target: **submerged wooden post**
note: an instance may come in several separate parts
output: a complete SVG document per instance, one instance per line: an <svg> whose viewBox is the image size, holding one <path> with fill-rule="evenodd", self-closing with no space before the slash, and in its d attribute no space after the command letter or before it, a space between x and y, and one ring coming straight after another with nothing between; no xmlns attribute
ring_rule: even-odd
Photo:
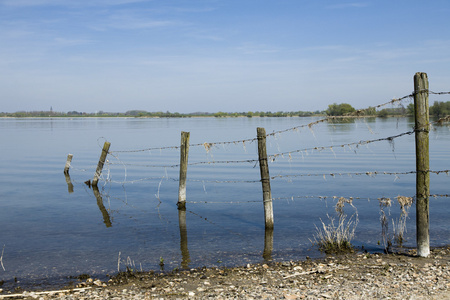
<svg viewBox="0 0 450 300"><path fill-rule="evenodd" d="M430 254L429 235L429 201L430 187L429 164L429 132L430 128L429 119L429 85L426 73L416 73L414 77L414 98L415 120L416 165L416 228L417 250L417 255L421 257L426 257Z"/></svg>
<svg viewBox="0 0 450 300"><path fill-rule="evenodd" d="M179 209L185 209L186 201L186 188L187 170L188 160L189 148L189 144L190 132L181 132L181 136L180 157L180 163L179 186L178 201L177 205Z"/></svg>
<svg viewBox="0 0 450 300"><path fill-rule="evenodd" d="M73 156L72 154L68 154L66 164L64 170L64 174L69 174L70 165L72 160Z"/></svg>
<svg viewBox="0 0 450 300"><path fill-rule="evenodd" d="M264 211L265 223L265 229L273 229L274 225L273 213L272 200L269 171L267 158L266 147L266 132L264 128L258 127L257 130L258 148L258 152L261 178L263 194Z"/></svg>
<svg viewBox="0 0 450 300"><path fill-rule="evenodd" d="M111 143L105 141L102 151L98 164L96 171L94 175L94 178L92 182L92 186L97 186L98 182L100 176L109 150Z"/></svg>
<svg viewBox="0 0 450 300"><path fill-rule="evenodd" d="M264 260L269 261L273 260L272 259L273 243L273 228L266 228L265 231L264 245L263 256Z"/></svg>

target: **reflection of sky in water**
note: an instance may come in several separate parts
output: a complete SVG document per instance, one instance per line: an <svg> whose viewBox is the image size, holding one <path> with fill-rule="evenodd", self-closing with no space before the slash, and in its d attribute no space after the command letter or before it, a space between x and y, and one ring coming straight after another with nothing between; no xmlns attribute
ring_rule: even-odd
<svg viewBox="0 0 450 300"><path fill-rule="evenodd" d="M0 181L0 246L5 245L3 262L7 271L0 270L0 280L10 280L15 276L24 280L37 278L86 273L97 275L115 272L120 251L123 269L128 256L139 268L157 270L162 256L167 271L177 267L212 265L241 265L262 260L265 241L262 198L258 166L253 160L257 159L257 142L217 143L224 141L239 141L256 138L256 127L264 127L268 133L310 123L312 118L192 118L188 119L66 119L43 120L29 119L0 119L1 156ZM353 204L358 208L359 221L354 244L381 251L382 246L377 245L381 238L379 197L413 196L415 192L415 176L406 174L366 176L365 172L407 172L415 170L414 135L402 136L391 143L384 141L363 145L339 145L383 138L411 130L413 124L408 119L367 119L348 123L320 124L280 133L267 138L268 155L284 153L269 163L274 208L273 259L299 259L320 255L311 246L310 239L321 219L327 222L327 214L334 216L335 197L354 197ZM180 131L190 131L190 144L215 143L207 152L204 146L191 146L188 169L186 227L180 226L176 205L178 194L178 167L169 167L179 163L178 148L135 152L116 152L120 150L146 149L180 145ZM450 209L447 198L430 198L431 246L449 243L447 217ZM448 127L437 127L430 133L431 170L448 169L448 152L450 136ZM105 138L112 143L104 175L113 182L100 182L98 193L84 185L84 181L92 178ZM431 175L431 193L448 194L448 175ZM407 223L406 246L415 246L415 214L412 206ZM70 193L63 170L68 152L74 154L70 176L74 190ZM388 216L391 220L399 218L400 206L394 200ZM198 162L236 161L251 160L245 163L226 163L194 164ZM347 207L348 215L353 213L352 207ZM311 148L327 146L320 150Z"/></svg>

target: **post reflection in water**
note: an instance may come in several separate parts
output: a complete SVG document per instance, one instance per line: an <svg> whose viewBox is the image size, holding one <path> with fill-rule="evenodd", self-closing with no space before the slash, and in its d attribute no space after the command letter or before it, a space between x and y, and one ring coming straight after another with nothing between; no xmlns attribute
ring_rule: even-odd
<svg viewBox="0 0 450 300"><path fill-rule="evenodd" d="M179 228L180 232L180 247L182 258L181 267L184 269L188 269L189 265L190 261L191 263L188 247L187 231L186 218L186 208L184 207L178 209Z"/></svg>
<svg viewBox="0 0 450 300"><path fill-rule="evenodd" d="M97 186L92 186L94 194L97 200L97 204L103 216L104 224L105 222L106 227L112 227L112 223L111 222L110 217L103 203L103 200L100 192Z"/></svg>
<svg viewBox="0 0 450 300"><path fill-rule="evenodd" d="M69 194L74 192L74 187L71 181L70 175L68 173L64 173L66 182L68 186L68 190Z"/></svg>
<svg viewBox="0 0 450 300"><path fill-rule="evenodd" d="M272 260L273 242L273 228L266 228L265 231L264 247L263 256L264 260L268 261Z"/></svg>

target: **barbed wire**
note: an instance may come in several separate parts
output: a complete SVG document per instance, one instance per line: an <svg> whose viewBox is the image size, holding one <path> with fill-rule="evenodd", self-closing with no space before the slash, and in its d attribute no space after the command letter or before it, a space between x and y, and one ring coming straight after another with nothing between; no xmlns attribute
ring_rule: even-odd
<svg viewBox="0 0 450 300"><path fill-rule="evenodd" d="M333 151L333 148L341 148L346 147L366 145L371 143L383 141L388 141L390 142L397 138L407 135L411 135L415 132L414 130L402 133L392 136L377 139L369 140L363 140L356 142L349 143L336 145L315 147L293 150L286 152L278 153L269 155L268 157L273 163L277 157L283 157L287 155L291 158L291 154L296 153L312 151L320 151L324 150L329 149ZM259 159L248 159L244 160L222 160L202 161L198 162L188 163L188 166L202 165L215 164L230 164L247 163L251 163L256 165L259 161ZM149 167L170 168L176 168L180 166L180 164L166 165L145 164L129 163L117 162L119 163L108 162L109 165L135 166L144 167L151 168Z"/></svg>
<svg viewBox="0 0 450 300"><path fill-rule="evenodd" d="M324 146L307 148L295 150L270 155L269 157L273 162L277 157L281 156L283 157L288 155L291 159L291 154L294 153L313 151L320 151L328 149L333 150L333 148L342 148L346 147L366 145L371 143L383 141L388 141L390 142L397 138L407 135L411 135L415 132L414 130L406 132L396 135L378 139L368 140L362 140L362 141L343 144L338 145Z"/></svg>
<svg viewBox="0 0 450 300"><path fill-rule="evenodd" d="M363 109L360 109L342 116L328 116L324 118L305 124L297 126L282 130L274 131L270 133L266 134L266 137L276 136L282 133L292 131L296 131L302 128L310 128L317 124L329 121L345 118L354 117L358 118L365 117L370 117L370 115L363 115L363 112L379 108L401 102L406 99L414 97L415 92L412 93L399 98L395 98L385 103ZM219 145L229 145L233 144L236 145L255 142L257 138L253 138L231 141L207 142L194 144L190 144L189 147L194 147L203 146L207 152L213 147ZM129 153L158 151L174 149L178 149L181 147L179 145L177 146L153 147L141 149L133 150L119 150L109 151L109 153ZM430 94L439 95L443 95L450 94L450 92L435 92L427 90L422 90L416 93L424 92L428 91Z"/></svg>
<svg viewBox="0 0 450 300"><path fill-rule="evenodd" d="M351 148L355 146L357 148L361 145L365 145L376 142L385 141L391 142L395 139L403 136L413 134L415 130L405 132L397 135L371 140L366 140L355 142L337 145L314 147L292 150L292 151L277 153L269 155L269 159L273 162L279 157L289 156L289 159L292 159L292 153L301 153L311 151L322 151L328 149L334 152L332 148L343 148L347 147ZM274 136L288 131L297 130L304 127L312 128L311 127L322 122L349 117L361 117L361 113L366 110L377 108L403 101L405 99L413 97L414 93L402 97L394 99L382 104L353 112L344 116L330 116L302 125L270 133L265 136ZM165 149L177 149L181 146L167 146L165 147L156 147L137 150L109 151L109 154L113 156L117 161L117 163L107 161L107 166L116 165L120 165L124 167L125 171L125 178L127 177L126 172L126 167L130 166L162 168L175 168L180 167L180 164L166 165L129 163L125 163L121 161L116 153L124 152L161 151ZM258 159L247 159L245 160L217 160L195 162L187 164L190 166L216 164L227 164L250 163L256 167L259 161ZM242 144L251 143L258 140L257 136L256 138L233 141L209 143L190 144L191 147L199 146L203 146L208 153L212 147L219 145L234 144ZM272 177L272 179L285 177L314 176L334 176L338 175L342 176L342 173L331 173L327 174L312 174L290 175L280 175ZM356 176L366 174L374 177L378 172L357 172L355 173L343 173L350 176L354 175ZM158 179L161 177L149 177L130 181L124 180L119 183L144 181L147 180ZM439 124L450 120L450 116L445 116L434 123ZM424 90L418 92L427 92L439 95L450 94L450 92L435 92ZM386 175L394 175L396 176L406 174L401 172L382 172ZM116 182L109 179L109 168L108 171L107 181ZM232 181L213 181L216 182L234 182ZM80 171L86 171L86 169L80 169ZM410 172L407 174L412 174L416 172ZM205 183L210 181L201 181ZM448 173L447 171L441 171Z"/></svg>
<svg viewBox="0 0 450 300"><path fill-rule="evenodd" d="M290 128L272 132L266 136L272 136L286 132L295 131L301 128L307 128L305 127L311 128L311 127L320 123L334 120L338 120L351 117L355 118L370 117L370 115L362 115L362 112L380 108L381 107L399 102L405 99L413 97L414 93L398 98L391 99L391 100L385 103L381 104L371 107L354 111L355 112L348 113L342 116L328 116L324 118L315 121L308 124L297 126Z"/></svg>
<svg viewBox="0 0 450 300"><path fill-rule="evenodd" d="M232 160L228 161L224 160L216 161L204 161L189 163L186 165L191 166L199 165L216 164L227 164L248 163L256 163L260 160L256 159L251 159L247 160ZM166 165L152 165L148 164L148 165L143 164L131 163L114 163L112 162L107 164L112 165L118 165L131 166L135 166L151 168L175 168L180 167L180 164Z"/></svg>
<svg viewBox="0 0 450 300"><path fill-rule="evenodd" d="M341 177L346 176L350 177L355 176L364 176L375 177L379 175L384 175L395 176L397 180L399 175L410 175L417 174L417 171L394 172L382 171L367 171L363 172L350 172L328 173L319 173L297 174L290 174L284 175L280 174L269 177L272 180L288 178L309 177L323 177L325 180L327 176L334 178L339 176ZM162 176L147 177L138 179L118 181L107 178L108 179L102 178L106 182L121 184L134 183L148 181L152 181L156 180L159 181L163 180L175 182L179 182L179 178L169 177L166 175ZM231 180L191 179L187 179L188 182L202 183L203 185L212 183L217 184L226 184L259 183L262 181L260 179L254 180ZM425 172L432 173L438 175L443 174L450 175L450 170L449 169L445 170L428 170Z"/></svg>
<svg viewBox="0 0 450 300"><path fill-rule="evenodd" d="M164 180L176 182L179 182L179 178L169 177L163 176L155 177L149 177L131 180L128 180L120 181L109 179L105 181L107 181L113 183L122 184L129 183L144 182L142 181ZM185 180L189 182L206 183L260 183L260 180L213 180L191 179L187 179Z"/></svg>
<svg viewBox="0 0 450 300"><path fill-rule="evenodd" d="M441 118L431 124L436 124L441 125L446 122L450 122L450 116L446 116L442 118Z"/></svg>
<svg viewBox="0 0 450 300"><path fill-rule="evenodd" d="M348 196L331 196L309 195L302 195L300 196L279 197L266 200L267 201L283 201L281 200L289 201L293 201L301 199L335 200L345 199L351 201L356 200L379 201L388 201L394 198L402 197L403 196L387 197L380 197L376 198L370 197ZM254 203L260 203L264 201L260 200L236 201L210 201L204 200L206 201L186 201L186 203L195 204L233 204ZM430 194L429 197L434 198L450 198L450 194ZM407 197L413 199L416 197Z"/></svg>
<svg viewBox="0 0 450 300"><path fill-rule="evenodd" d="M353 176L363 176L365 175L370 177L374 177L378 175L392 175L397 177L400 175L406 175L417 174L417 171L394 172L380 171L367 171L365 172L347 172L341 173L343 172L337 173L321 173L299 174L279 175L271 176L271 179L285 178L308 177L322 177L331 176L329 177L346 176L350 177ZM432 173L438 175L444 172L448 177L450 170L440 170L438 171L428 170L424 172Z"/></svg>
<svg viewBox="0 0 450 300"><path fill-rule="evenodd" d="M430 94L440 95L449 94L450 96L450 92L437 92L429 91Z"/></svg>

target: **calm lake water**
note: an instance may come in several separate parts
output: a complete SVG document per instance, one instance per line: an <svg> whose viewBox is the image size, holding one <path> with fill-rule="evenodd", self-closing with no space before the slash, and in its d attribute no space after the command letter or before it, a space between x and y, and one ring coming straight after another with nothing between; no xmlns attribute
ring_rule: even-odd
<svg viewBox="0 0 450 300"><path fill-rule="evenodd" d="M3 252L0 279L7 285L17 279L21 285L34 284L43 285L67 281L67 277L86 273L99 279L129 267L145 270L160 270L160 259L164 260L164 270L210 266L233 266L271 260L302 259L321 255L310 242L322 221L329 223L327 215L336 218L335 205L339 197L353 198L354 208L347 204L344 210L349 217L357 211L359 221L353 243L371 251L384 251L379 197L392 198L392 207L384 209L389 225L389 235L393 235L393 223L398 221L401 211L396 199L399 195L413 197L415 193L415 174L401 174L415 170L414 135L406 135L389 141L384 138L410 131L414 125L412 119L400 118L354 120L348 123L322 123L309 127L305 126L317 118L259 118L115 119L111 118L49 119L0 119L0 229L0 248ZM279 154L269 164L272 190L275 226L272 251L263 257L265 238L263 204L255 137L257 127L264 127L267 133L282 131L267 138L268 155ZM177 208L179 149L181 131L191 132L187 190L186 227L180 226ZM449 197L430 198L431 246L450 244ZM436 171L450 169L450 132L448 126L436 126L430 134L430 168ZM92 178L105 140L111 142L110 154L97 191L83 183ZM431 174L431 194L449 195L449 176L442 174ZM415 247L415 205L409 210L404 247ZM69 178L64 177L63 170L68 153L74 154ZM379 142L355 144L360 141L379 140ZM207 141L211 147L200 146Z"/></svg>

